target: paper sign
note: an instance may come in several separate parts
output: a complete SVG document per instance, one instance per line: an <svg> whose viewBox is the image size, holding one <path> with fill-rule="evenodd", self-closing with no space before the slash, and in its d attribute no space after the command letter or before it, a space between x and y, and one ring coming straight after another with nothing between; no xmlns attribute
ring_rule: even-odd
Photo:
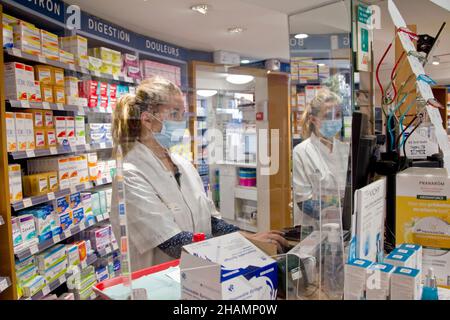
<svg viewBox="0 0 450 320"><path fill-rule="evenodd" d="M412 136L408 138L405 148L406 152L406 156L410 159L427 159L427 157L439 152L438 145L431 140L428 132L428 128L418 128L412 135ZM403 149L402 152L403 155Z"/></svg>

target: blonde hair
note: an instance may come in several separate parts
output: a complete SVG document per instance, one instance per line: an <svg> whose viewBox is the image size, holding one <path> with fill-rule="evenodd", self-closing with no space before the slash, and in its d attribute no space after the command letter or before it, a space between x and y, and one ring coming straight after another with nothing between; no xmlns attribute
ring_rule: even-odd
<svg viewBox="0 0 450 320"><path fill-rule="evenodd" d="M158 112L158 106L170 103L171 99L177 95L182 95L182 91L172 82L161 77L157 76L142 81L136 89L136 94L126 94L120 98L113 113L113 120L112 131L115 153L119 144L122 148L123 156L125 156L131 149L140 136L142 127L140 118L142 112L149 111L154 112Z"/></svg>
<svg viewBox="0 0 450 320"><path fill-rule="evenodd" d="M325 110L325 103L331 103L340 104L341 100L338 95L327 88L322 88L324 89L319 90L313 100L307 105L305 110L300 121L302 131L301 134L302 138L305 139L309 138L313 133L317 134L318 129L311 120L311 116L320 116Z"/></svg>

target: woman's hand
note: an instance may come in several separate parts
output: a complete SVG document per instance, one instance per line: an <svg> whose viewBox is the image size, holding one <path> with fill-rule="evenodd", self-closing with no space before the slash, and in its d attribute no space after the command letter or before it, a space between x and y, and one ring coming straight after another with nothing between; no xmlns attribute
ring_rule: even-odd
<svg viewBox="0 0 450 320"><path fill-rule="evenodd" d="M289 245L287 240L283 237L284 233L279 231L274 230L272 231L266 232L262 232L249 236L248 237L248 238L259 241L264 242L272 243L276 245L277 247L277 251L281 253L284 252L283 248L285 248Z"/></svg>

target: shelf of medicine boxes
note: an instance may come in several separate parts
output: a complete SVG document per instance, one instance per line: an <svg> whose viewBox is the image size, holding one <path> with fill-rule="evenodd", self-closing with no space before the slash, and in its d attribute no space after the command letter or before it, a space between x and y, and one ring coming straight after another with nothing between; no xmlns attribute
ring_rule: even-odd
<svg viewBox="0 0 450 320"><path fill-rule="evenodd" d="M16 257L21 260L36 254L42 252L56 244L73 236L96 224L109 219L109 213L104 214L96 216L95 219L91 219L87 222L85 221L64 231L62 234L54 236L54 237L38 244L35 244L31 246L14 252Z"/></svg>
<svg viewBox="0 0 450 320"><path fill-rule="evenodd" d="M11 281L9 277L0 277L0 293L1 293L7 289L8 289L10 285L11 287Z"/></svg>
<svg viewBox="0 0 450 320"><path fill-rule="evenodd" d="M60 103L37 102L33 102L16 100L9 100L5 101L13 108L30 109L37 109L48 110L61 111L74 112L74 114L82 116L89 114L112 114L104 109L98 108L99 107L94 108L90 108L86 106L71 105L67 105Z"/></svg>
<svg viewBox="0 0 450 320"><path fill-rule="evenodd" d="M70 71L72 71L88 75L99 78L110 80L118 81L133 84L139 84L140 81L134 79L129 77L121 76L115 76L108 74L92 71L86 68L81 67L74 64L70 64L57 61L49 59L41 55L33 55L23 52L16 48L8 48L3 51L11 56L22 59L35 62L49 65L55 67L61 68Z"/></svg>
<svg viewBox="0 0 450 320"><path fill-rule="evenodd" d="M80 152L88 152L97 151L105 149L112 149L113 145L112 143L100 143L98 144L91 144L72 146L62 146L54 147L43 149L37 149L31 150L10 152L10 154L14 160L33 158L57 155L61 155Z"/></svg>
<svg viewBox="0 0 450 320"><path fill-rule="evenodd" d="M72 274L72 273L68 272L57 279L48 284L31 297L25 297L20 300L39 300L43 298L62 285L63 285ZM96 254L92 254L87 257L86 261L83 261L78 267L80 271L86 268L96 262L98 258Z"/></svg>

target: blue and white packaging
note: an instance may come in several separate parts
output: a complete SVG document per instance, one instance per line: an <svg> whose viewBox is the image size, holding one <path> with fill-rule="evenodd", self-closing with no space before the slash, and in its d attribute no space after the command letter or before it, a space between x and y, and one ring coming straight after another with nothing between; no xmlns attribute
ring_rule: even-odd
<svg viewBox="0 0 450 320"><path fill-rule="evenodd" d="M180 264L181 274L181 295L183 300L202 300L206 299L219 300L275 300L277 296L277 263L257 247L239 233L232 233L227 235L188 245L183 247Z"/></svg>
<svg viewBox="0 0 450 320"><path fill-rule="evenodd" d="M414 254L412 251L408 250L410 252L404 253L399 252L394 249L389 255L385 258L384 263L390 264L396 266L394 267L399 267L414 268L415 262Z"/></svg>
<svg viewBox="0 0 450 320"><path fill-rule="evenodd" d="M397 267L394 271L391 277L391 300L421 300L421 274L420 270L410 268L402 267Z"/></svg>
<svg viewBox="0 0 450 320"><path fill-rule="evenodd" d="M344 270L345 275L344 278L344 300L364 300L367 283L368 275L369 275L368 271L369 267L373 264L371 261L360 259L355 259L350 261L345 265Z"/></svg>
<svg viewBox="0 0 450 320"><path fill-rule="evenodd" d="M393 265L386 264L382 263L376 263L371 265L368 269L368 277L366 287L366 300L388 300L390 293L390 284L391 276L395 268Z"/></svg>
<svg viewBox="0 0 450 320"><path fill-rule="evenodd" d="M402 244L396 248L399 249L413 250L415 253L414 257L416 266L415 268L420 270L422 271L423 250L423 249L421 245L413 244L408 244L404 243L406 244Z"/></svg>

